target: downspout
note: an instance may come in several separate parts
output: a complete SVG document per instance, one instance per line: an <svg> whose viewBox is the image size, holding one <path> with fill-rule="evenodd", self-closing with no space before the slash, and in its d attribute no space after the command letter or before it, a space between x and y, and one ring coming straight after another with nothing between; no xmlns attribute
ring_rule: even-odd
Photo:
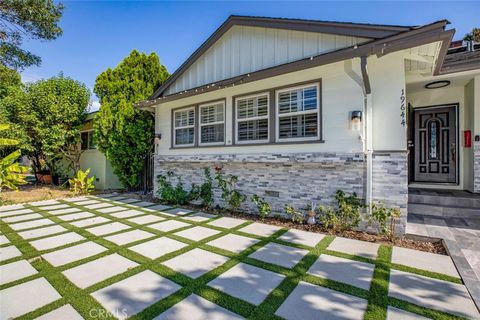
<svg viewBox="0 0 480 320"><path fill-rule="evenodd" d="M364 102L363 110L364 118L364 151L366 158L366 204L368 213L371 213L373 194L373 145L372 141L373 133L373 109L371 93L371 87L367 67L367 56L361 56L361 70L363 82Z"/></svg>

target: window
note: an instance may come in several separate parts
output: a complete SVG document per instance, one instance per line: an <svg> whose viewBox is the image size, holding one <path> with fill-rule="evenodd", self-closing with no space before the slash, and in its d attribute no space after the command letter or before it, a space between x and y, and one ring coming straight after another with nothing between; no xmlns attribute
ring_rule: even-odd
<svg viewBox="0 0 480 320"><path fill-rule="evenodd" d="M195 139L195 111L194 107L191 108L174 111L174 146L193 146Z"/></svg>
<svg viewBox="0 0 480 320"><path fill-rule="evenodd" d="M81 150L89 150L96 149L96 147L94 139L94 130L90 131L81 132Z"/></svg>
<svg viewBox="0 0 480 320"><path fill-rule="evenodd" d="M225 113L224 111L225 107L223 102L213 103L215 104L200 105L199 110L200 117L199 126L200 145L214 145L223 144L225 139Z"/></svg>
<svg viewBox="0 0 480 320"><path fill-rule="evenodd" d="M268 142L269 138L269 101L268 92L260 95L241 98L236 100L236 143L251 143Z"/></svg>
<svg viewBox="0 0 480 320"><path fill-rule="evenodd" d="M277 116L277 141L316 140L320 138L319 100L318 94L319 90L318 85L309 85L301 87L285 89L277 92L277 104L276 108Z"/></svg>

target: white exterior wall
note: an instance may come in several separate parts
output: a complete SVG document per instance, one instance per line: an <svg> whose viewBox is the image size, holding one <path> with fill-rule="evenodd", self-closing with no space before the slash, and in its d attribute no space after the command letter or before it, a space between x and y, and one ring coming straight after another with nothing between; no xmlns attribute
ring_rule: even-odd
<svg viewBox="0 0 480 320"><path fill-rule="evenodd" d="M373 110L373 150L378 151L406 151L406 125L402 125L401 120L402 91L405 95L405 84L404 61L402 52L390 54L380 58L372 57L368 59L368 69L371 83ZM405 109L405 121L407 116Z"/></svg>
<svg viewBox="0 0 480 320"><path fill-rule="evenodd" d="M230 154L253 153L289 153L312 152L362 152L363 148L358 131L351 130L349 121L350 111L363 110L363 92L361 86L345 71L346 65L343 61L331 65L305 70L219 90L160 104L156 108L156 132L162 135L161 141L157 147L157 153L164 155L180 155L226 153ZM303 144L299 142L288 144L278 144L255 146L232 146L232 96L240 95L311 80L315 81L321 78L322 126L324 143ZM223 98L226 98L226 146L194 148L183 148L171 149L171 109ZM360 76L359 58L352 62L354 72Z"/></svg>
<svg viewBox="0 0 480 320"><path fill-rule="evenodd" d="M167 95L214 82L278 65L294 61L366 42L371 39L338 35L308 32L236 25L229 30L176 80L167 90Z"/></svg>

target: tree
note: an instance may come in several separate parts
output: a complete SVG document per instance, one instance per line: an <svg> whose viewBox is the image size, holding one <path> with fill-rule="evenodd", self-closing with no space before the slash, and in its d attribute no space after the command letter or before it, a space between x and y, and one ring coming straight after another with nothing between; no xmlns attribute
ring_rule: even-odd
<svg viewBox="0 0 480 320"><path fill-rule="evenodd" d="M41 61L39 57L21 48L24 38L44 40L54 40L62 34L62 30L58 25L63 12L63 4L56 4L51 0L2 0L0 3L0 64L16 69L21 69L33 65L39 65Z"/></svg>
<svg viewBox="0 0 480 320"><path fill-rule="evenodd" d="M72 167L77 168L79 167L76 155L79 151L78 145L80 141L80 131L87 116L90 98L90 90L83 84L60 74L59 76L25 85L23 89L13 91L0 102L0 107L8 113L10 122L20 125L24 130L28 138L26 150L28 155L32 161L35 173L40 172L42 165L41 160L45 160L49 168L53 173L57 173L62 159L70 160Z"/></svg>
<svg viewBox="0 0 480 320"><path fill-rule="evenodd" d="M111 163L115 173L126 187L136 187L139 182L139 175L144 165L144 156L152 147L154 135L154 118L149 114L134 107L135 104L150 97L157 88L167 79L169 75L165 67L161 65L158 57L154 52L149 55L134 50L114 69L108 69L99 75L96 80L94 91L100 100L101 107L94 119L95 134L97 147L104 153Z"/></svg>

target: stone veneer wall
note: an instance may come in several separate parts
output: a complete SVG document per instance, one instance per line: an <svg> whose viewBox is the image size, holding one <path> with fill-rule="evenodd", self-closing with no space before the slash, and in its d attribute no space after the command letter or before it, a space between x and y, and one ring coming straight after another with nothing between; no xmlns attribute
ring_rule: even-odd
<svg viewBox="0 0 480 320"><path fill-rule="evenodd" d="M155 177L159 174L165 175L167 171L172 171L175 177L172 183L176 185L176 177L180 177L185 186L189 186L193 183L202 184L204 180L203 169L209 166L213 170L214 166L222 167L226 175L231 174L238 176L239 180L236 187L249 197L241 209L256 212L256 208L250 200L251 195L256 194L266 199L272 206L273 212L283 212L284 204L290 204L298 208L305 208L310 201L325 205L332 204L333 194L336 190L341 189L347 192L356 192L359 197L364 197L365 179L365 162L363 153L342 154L328 153L310 153L306 154L247 154L237 155L233 154L209 155L156 156L155 164ZM216 204L225 205L222 201L220 189L216 188L215 192ZM154 192L158 189L156 181Z"/></svg>
<svg viewBox="0 0 480 320"><path fill-rule="evenodd" d="M474 147L473 151L474 161L474 192L479 193L480 193L480 143L479 141L475 141L472 143L474 143L473 147Z"/></svg>
<svg viewBox="0 0 480 320"><path fill-rule="evenodd" d="M373 155L373 173L372 196L374 201L379 201L383 203L388 207L399 207L401 211L402 215L397 225L396 233L405 234L407 219L408 193L408 157L407 152L375 152Z"/></svg>

